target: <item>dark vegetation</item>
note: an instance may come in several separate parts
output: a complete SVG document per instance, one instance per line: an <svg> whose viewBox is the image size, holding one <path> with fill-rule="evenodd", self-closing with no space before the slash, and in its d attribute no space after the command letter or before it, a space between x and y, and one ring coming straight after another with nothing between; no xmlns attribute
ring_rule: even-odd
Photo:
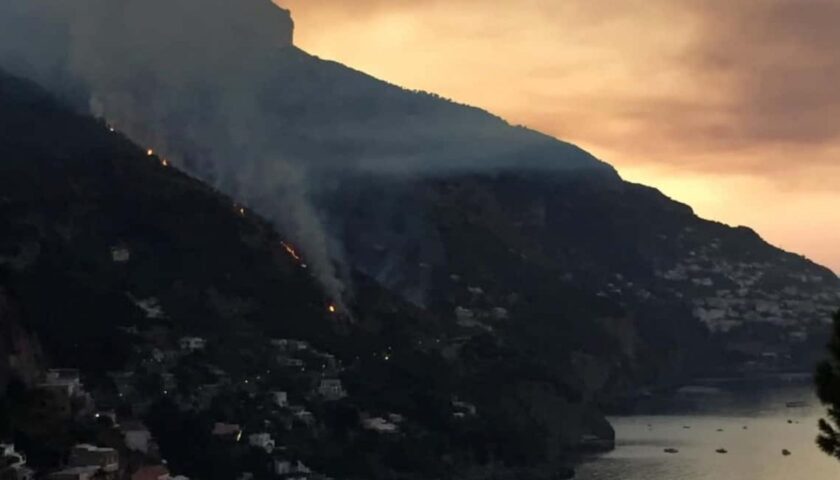
<svg viewBox="0 0 840 480"><path fill-rule="evenodd" d="M121 370L136 361L139 340L118 327L136 326L145 337L161 329L174 338L183 335L203 335L211 346L204 357L174 373L186 388L202 383L201 363L222 365L235 381L253 376L275 360L265 348L269 337L301 338L335 355L348 367L341 375L352 396L338 405L311 406L319 421L316 430L294 430L282 439L290 451L321 471L346 477L389 478L411 475L439 476L480 465L521 466L566 464L568 450L590 426L575 413L562 411L567 404L587 413L601 429L606 424L555 364L492 335L467 335L448 318L411 306L361 273L356 275L355 322L326 313L328 302L311 276L283 251L279 234L249 211L242 215L233 200L170 167L97 120L72 113L36 87L15 78L0 75L0 270L3 287L14 293L23 321L44 348L47 366L80 368L87 388L96 392L114 389L106 373ZM145 417L173 468L205 478L230 479L232 471L247 467L263 478L269 460L246 448L233 448L208 437L213 421L259 422L262 415L245 395L229 397L226 403L192 415L176 411L168 399L160 396L161 382L154 372L137 369L140 384L154 402ZM3 398L13 415L0 419L0 435L12 437L44 465L58 465L64 448L87 437L87 433L56 426L61 418L37 417L24 387L13 386ZM393 438L360 430L359 417L362 412L398 412L408 419L403 433ZM263 380L262 388L287 388L292 395L305 395L313 385L281 371ZM451 403L456 396L477 405L479 416L454 420ZM167 315L148 319L134 301L156 297ZM124 264L111 260L111 247L126 247L132 257ZM534 410L537 398L558 416L547 428L545 413ZM441 354L453 343L461 353L453 358ZM116 404L122 412L131 413L130 406Z"/></svg>
<svg viewBox="0 0 840 480"><path fill-rule="evenodd" d="M346 368L340 375L351 396L335 405L307 401L318 421L312 428L284 427L277 434L290 452L323 472L353 478L440 477L481 467L564 466L579 448L609 448L614 434L597 408L647 385L675 387L695 373L723 372L751 358L726 350L728 342L760 338L775 347L789 344L785 333L764 324L743 326L723 334L711 334L693 317L689 300L707 293L698 286L665 282L658 274L715 243L721 247L701 265L723 262L763 264L761 283L771 300L797 273L828 279L831 272L769 246L750 230L707 222L652 189L622 182L611 169L575 147L523 129L513 129L486 113L414 95L292 48L277 51L275 85L284 85L285 94L261 97L274 127L265 141L328 172L372 158L376 162L426 159L416 152L452 151L468 157L465 164L495 167L489 174L447 170L453 158L435 158L435 176L380 175L342 181L331 175L320 201L346 246L354 271L353 318L326 313L329 302L315 280L282 249L283 235L226 196L162 162L102 122L73 113L27 82L0 75L0 284L14 294L22 321L44 348L46 365L80 368L92 390L114 390L106 373L137 365L141 340L117 327L137 326L143 339L163 330L166 344L183 335L206 336L210 347L174 370L181 388L190 389L208 381L206 364L220 365L238 387L205 411L184 414L163 394L160 373L137 367L137 373L152 402L146 416L172 466L203 478L228 480L244 467L267 476L268 457L206 435L214 421L238 422L257 429L268 416L246 380L262 374L259 389L281 388L300 399L313 389L311 378L288 369L276 369L268 338L300 338L339 358ZM399 437L381 436L359 429L361 414L397 412L408 419ZM407 138L401 145L346 135L345 126L361 122L380 139ZM49 429L14 426L7 415L1 433L23 438L43 436ZM476 405L479 415L455 419L452 414L453 397ZM68 432L44 442L46 459L79 435ZM167 315L149 319L135 303L155 297ZM211 113L220 108L209 90L199 90L197 104ZM9 411L28 403L25 390L9 387ZM125 263L112 261L111 247L126 247L132 257ZM538 169L554 157L569 159L568 169ZM512 171L509 143L530 149L515 151L524 168ZM198 172L206 159L192 151L184 166ZM456 323L455 307L467 307L476 318ZM174 113L175 133L196 112ZM736 289L722 274L712 289ZM439 123L433 138L415 135ZM805 365L810 344L803 344L798 359ZM343 92L343 98L322 96L325 91ZM580 441L594 436L597 446Z"/></svg>
<svg viewBox="0 0 840 480"><path fill-rule="evenodd" d="M833 332L828 347L829 358L821 363L817 369L815 379L818 398L827 407L826 418L819 420L819 429L820 433L817 439L817 443L823 452L840 460L840 310L833 317Z"/></svg>

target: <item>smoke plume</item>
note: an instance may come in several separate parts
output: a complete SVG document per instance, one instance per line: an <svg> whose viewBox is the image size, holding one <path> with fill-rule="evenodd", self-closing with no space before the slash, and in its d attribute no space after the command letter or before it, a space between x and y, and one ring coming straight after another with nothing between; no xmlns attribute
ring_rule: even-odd
<svg viewBox="0 0 840 480"><path fill-rule="evenodd" d="M514 127L483 111L446 101L432 95L404 90L337 64L317 59L293 47L293 24L290 14L267 0L3 0L0 4L0 67L30 78L83 109L101 117L132 138L274 221L300 249L331 297L339 301L347 294L340 244L328 228L331 224L315 202L344 179L367 173L395 175L442 175L454 172L515 168L585 169L613 174L612 169L578 148L524 128Z"/></svg>

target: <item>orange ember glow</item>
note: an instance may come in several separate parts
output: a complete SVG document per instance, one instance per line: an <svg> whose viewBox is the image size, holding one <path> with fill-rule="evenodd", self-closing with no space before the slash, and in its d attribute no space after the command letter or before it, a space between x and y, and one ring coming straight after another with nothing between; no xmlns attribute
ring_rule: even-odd
<svg viewBox="0 0 840 480"><path fill-rule="evenodd" d="M152 149L148 149L147 152L147 156L152 156L154 155L154 151Z"/></svg>
<svg viewBox="0 0 840 480"><path fill-rule="evenodd" d="M329 305L328 307L328 311L333 314L336 313L337 310L335 306L333 305Z"/></svg>
<svg viewBox="0 0 840 480"><path fill-rule="evenodd" d="M300 256L292 246L284 242L280 242L283 247L291 257L293 257L296 261L300 262L303 260Z"/></svg>
<svg viewBox="0 0 840 480"><path fill-rule="evenodd" d="M164 167L167 167L169 164L167 160L165 159L164 158L161 162Z"/></svg>

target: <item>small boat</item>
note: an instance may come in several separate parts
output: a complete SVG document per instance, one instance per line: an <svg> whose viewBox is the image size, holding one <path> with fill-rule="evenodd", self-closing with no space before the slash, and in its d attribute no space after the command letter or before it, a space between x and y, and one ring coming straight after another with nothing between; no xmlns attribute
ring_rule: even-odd
<svg viewBox="0 0 840 480"><path fill-rule="evenodd" d="M799 408L806 407L807 403L803 401L791 401L786 403L786 407L789 408Z"/></svg>
<svg viewBox="0 0 840 480"><path fill-rule="evenodd" d="M673 448L667 448L663 450L665 453L674 454L678 453L679 452L677 449Z"/></svg>
<svg viewBox="0 0 840 480"><path fill-rule="evenodd" d="M686 429L691 429L691 427L689 426L684 426L681 428L688 430Z"/></svg>
<svg viewBox="0 0 840 480"><path fill-rule="evenodd" d="M721 432L725 431L721 428L717 429L717 432Z"/></svg>
<svg viewBox="0 0 840 480"><path fill-rule="evenodd" d="M785 456L790 456L791 454L791 452L789 450L785 449L782 450L782 455Z"/></svg>
<svg viewBox="0 0 840 480"><path fill-rule="evenodd" d="M726 454L729 452L726 449L720 448L716 450L716 453L721 454Z"/></svg>

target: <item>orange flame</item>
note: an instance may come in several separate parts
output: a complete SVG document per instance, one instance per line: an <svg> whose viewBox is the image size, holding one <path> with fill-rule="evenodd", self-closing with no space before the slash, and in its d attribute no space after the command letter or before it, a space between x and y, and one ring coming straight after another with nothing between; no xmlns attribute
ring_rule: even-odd
<svg viewBox="0 0 840 480"><path fill-rule="evenodd" d="M154 151L152 149L148 149L147 152L147 156L152 156L154 155Z"/></svg>
<svg viewBox="0 0 840 480"><path fill-rule="evenodd" d="M165 159L164 158L161 162L164 167L168 167L169 164L167 160Z"/></svg>
<svg viewBox="0 0 840 480"><path fill-rule="evenodd" d="M283 247L291 257L292 257L297 261L301 263L302 259L295 249L290 245L284 242L280 242Z"/></svg>
<svg viewBox="0 0 840 480"><path fill-rule="evenodd" d="M335 314L337 311L336 307L334 305L330 304L328 307L328 311L333 314Z"/></svg>

